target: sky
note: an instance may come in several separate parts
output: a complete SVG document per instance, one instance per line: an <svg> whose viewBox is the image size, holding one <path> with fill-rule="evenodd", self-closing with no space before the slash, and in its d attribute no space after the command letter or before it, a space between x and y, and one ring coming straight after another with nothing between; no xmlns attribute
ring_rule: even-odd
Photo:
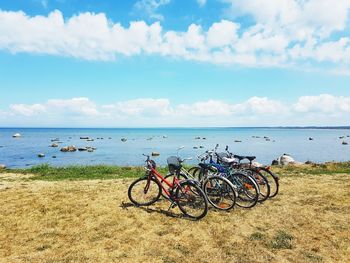
<svg viewBox="0 0 350 263"><path fill-rule="evenodd" d="M137 0L123 1L101 0L0 0L0 127L224 127L269 126L341 126L350 125L350 0L337 0L335 5L333 0Z"/></svg>

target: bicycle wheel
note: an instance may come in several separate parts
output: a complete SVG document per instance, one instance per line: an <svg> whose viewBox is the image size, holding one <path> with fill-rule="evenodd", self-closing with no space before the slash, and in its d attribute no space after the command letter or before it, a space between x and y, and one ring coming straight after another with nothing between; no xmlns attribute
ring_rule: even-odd
<svg viewBox="0 0 350 263"><path fill-rule="evenodd" d="M267 179L269 183L270 187L270 194L269 198L273 198L274 197L278 194L279 190L279 180L278 176L276 176L273 172L266 168L258 168L260 173L262 173Z"/></svg>
<svg viewBox="0 0 350 263"><path fill-rule="evenodd" d="M200 187L193 182L188 180L180 182L179 186L176 188L175 197L176 202L183 214L193 219L198 220L202 218L207 215L208 209L208 202L204 193Z"/></svg>
<svg viewBox="0 0 350 263"><path fill-rule="evenodd" d="M259 187L260 192L258 201L260 202L264 202L265 201L269 198L270 194L270 186L268 180L264 175L257 171L250 170L251 175L254 180L255 180Z"/></svg>
<svg viewBox="0 0 350 263"><path fill-rule="evenodd" d="M227 179L223 177L219 176L211 176L203 182L203 190L207 197L208 201L211 205L217 209L227 211L231 209L235 206L236 200L236 195L233 184Z"/></svg>
<svg viewBox="0 0 350 263"><path fill-rule="evenodd" d="M137 180L132 183L129 187L128 192L128 196L131 202L135 204L137 206L147 206L152 204L159 200L161 193L161 187L159 183L153 178L144 177Z"/></svg>
<svg viewBox="0 0 350 263"><path fill-rule="evenodd" d="M169 173L164 177L165 180L162 180L161 179L161 183L165 189L167 189L169 193L171 191L171 187L169 187L169 185L164 182L167 181L172 184L175 176L177 176L179 180L183 180L188 179L187 176L181 173L177 174L173 173ZM169 198L165 192L164 193L164 189L162 189L161 194L163 198L169 199Z"/></svg>
<svg viewBox="0 0 350 263"><path fill-rule="evenodd" d="M237 192L236 205L243 208L251 208L255 206L257 204L259 196L259 190L258 186L255 181L251 176L240 173L236 173L231 175L228 179L229 179L231 183L235 186Z"/></svg>

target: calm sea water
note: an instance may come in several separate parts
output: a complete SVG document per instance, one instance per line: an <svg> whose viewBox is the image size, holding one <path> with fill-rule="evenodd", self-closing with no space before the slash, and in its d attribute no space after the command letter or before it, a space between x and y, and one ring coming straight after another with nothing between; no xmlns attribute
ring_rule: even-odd
<svg viewBox="0 0 350 263"><path fill-rule="evenodd" d="M342 145L343 140L350 142L350 129L304 129L282 128L186 128L128 129L94 129L10 128L0 128L0 163L12 168L25 167L46 163L58 166L78 164L83 165L110 164L115 165L142 165L144 160L143 153L148 154L154 151L160 152L160 156L154 159L160 164L165 164L167 156L176 154L177 147L186 146L179 154L183 157L195 157L208 149L213 149L218 142L222 151L227 144L232 152L237 154L257 156L259 163L270 164L272 160L285 153L292 155L297 161L305 161L310 160L315 162L336 161L350 161L350 145ZM92 146L98 149L94 152L60 152L60 148L68 145L74 145L78 147ZM53 138L59 138L62 143L56 148L49 147ZM84 140L80 140L80 136L88 136L95 139L92 143ZM11 136L16 133L20 133L23 137L15 139ZM46 155L43 159L36 156L42 152ZM264 136L270 137L271 141L265 141ZM127 142L122 142L120 138L127 138ZM204 149L193 149L202 145ZM314 141L309 141L308 137L313 137ZM233 142L240 139L241 143ZM255 138L251 136L259 136L262 138ZM345 135L345 139L338 138ZM194 139L201 136L200 140Z"/></svg>

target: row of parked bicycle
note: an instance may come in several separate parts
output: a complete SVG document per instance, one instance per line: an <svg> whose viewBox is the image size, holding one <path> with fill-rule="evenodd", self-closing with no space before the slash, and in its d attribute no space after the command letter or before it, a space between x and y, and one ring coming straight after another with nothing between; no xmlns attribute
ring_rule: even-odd
<svg viewBox="0 0 350 263"><path fill-rule="evenodd" d="M187 169L182 165L185 161L192 158L182 159L179 156L179 151L185 147L180 147L176 156L172 156L167 159L169 173L165 176L161 175L157 170L157 166L154 160L150 160L150 156L146 155L145 167L146 171L145 175L135 181L129 186L128 193L129 200L137 206L148 206L153 204L159 200L162 196L171 202L169 209L178 206L182 213L188 217L193 219L198 220L207 215L209 204L216 209L228 211L236 206L243 208L251 208L258 204L276 196L279 190L279 181L278 176L273 173L268 166L257 166L253 161L257 158L254 156L241 156L230 153L227 145L225 151L217 153L218 145L214 149L206 152L202 155L197 157L199 161L198 165ZM246 159L248 162L241 162Z"/></svg>

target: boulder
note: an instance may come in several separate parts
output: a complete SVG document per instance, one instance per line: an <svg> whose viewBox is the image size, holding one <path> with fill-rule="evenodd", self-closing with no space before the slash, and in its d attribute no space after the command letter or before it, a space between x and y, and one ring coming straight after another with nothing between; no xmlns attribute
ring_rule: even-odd
<svg viewBox="0 0 350 263"><path fill-rule="evenodd" d="M82 147L77 149L79 150L77 151L87 151L89 149L86 147Z"/></svg>
<svg viewBox="0 0 350 263"><path fill-rule="evenodd" d="M297 164L301 164L301 163L294 160L294 158L287 154L283 154L283 155L279 157L276 161L277 161L277 165L281 165L284 166L292 164L293 165ZM274 160L273 163L275 163Z"/></svg>
<svg viewBox="0 0 350 263"><path fill-rule="evenodd" d="M37 155L40 159L41 158L45 157L45 154L44 153L40 153Z"/></svg>
<svg viewBox="0 0 350 263"><path fill-rule="evenodd" d="M21 136L21 134L20 133L16 133L11 136L14 138L20 138Z"/></svg>
<svg viewBox="0 0 350 263"><path fill-rule="evenodd" d="M78 149L73 145L69 146L62 147L60 151L63 152L74 152Z"/></svg>

